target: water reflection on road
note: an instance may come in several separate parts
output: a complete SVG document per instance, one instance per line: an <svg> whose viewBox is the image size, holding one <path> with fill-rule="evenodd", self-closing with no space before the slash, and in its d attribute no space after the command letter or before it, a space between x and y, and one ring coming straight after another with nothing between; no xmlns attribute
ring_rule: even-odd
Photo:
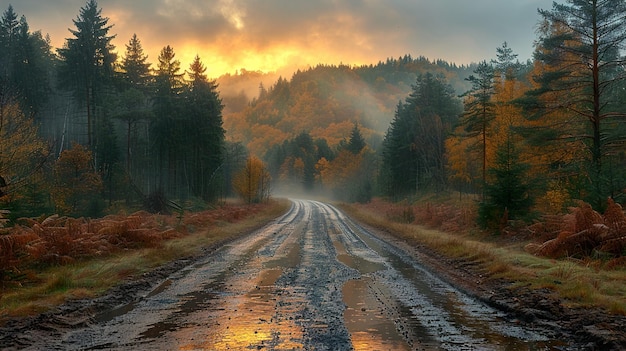
<svg viewBox="0 0 626 351"><path fill-rule="evenodd" d="M71 333L55 344L53 349L216 350L493 350L551 350L563 344L508 321L506 315L490 308L461 293L431 274L405 252L381 240L352 222L333 206L313 201L293 200L293 206L289 213L257 232L222 248L204 259L171 276L159 286L131 304L103 314L96 325Z"/></svg>

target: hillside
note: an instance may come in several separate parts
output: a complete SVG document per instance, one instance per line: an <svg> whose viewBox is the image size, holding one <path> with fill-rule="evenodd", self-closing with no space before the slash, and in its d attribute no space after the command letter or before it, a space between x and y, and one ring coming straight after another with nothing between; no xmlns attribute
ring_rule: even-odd
<svg viewBox="0 0 626 351"><path fill-rule="evenodd" d="M222 100L225 106L223 118L228 140L241 142L248 147L251 153L263 156L270 147L303 132L307 132L315 139L324 138L332 148L348 136L356 121L359 125L368 145L376 149L388 128L398 102L406 98L418 76L428 73L444 76L459 95L469 88L465 79L473 71L472 67L458 66L442 61L432 61L423 57L415 58L408 55L395 59L388 59L384 62L360 67L322 65L295 72L291 78L279 77L269 86L267 80L276 76L246 71L218 78ZM252 97L255 87L257 95Z"/></svg>

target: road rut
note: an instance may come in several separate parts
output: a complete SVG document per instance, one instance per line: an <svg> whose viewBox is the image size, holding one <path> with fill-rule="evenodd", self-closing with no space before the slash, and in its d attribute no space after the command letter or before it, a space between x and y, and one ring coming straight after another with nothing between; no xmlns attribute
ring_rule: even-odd
<svg viewBox="0 0 626 351"><path fill-rule="evenodd" d="M251 350L542 350L567 349L566 344L521 324L443 281L407 253L354 223L333 205L307 200L292 200L293 204L289 212L258 231L226 245L174 273L131 302L100 313L84 326L71 329L45 342L46 348L52 350Z"/></svg>

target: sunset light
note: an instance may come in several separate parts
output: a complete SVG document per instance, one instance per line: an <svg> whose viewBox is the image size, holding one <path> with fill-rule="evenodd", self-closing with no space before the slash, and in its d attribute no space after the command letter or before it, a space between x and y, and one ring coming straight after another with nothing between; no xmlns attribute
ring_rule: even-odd
<svg viewBox="0 0 626 351"><path fill-rule="evenodd" d="M626 52L626 0L0 0L0 343L2 350L333 350L340 351L479 350L626 350Z"/></svg>
<svg viewBox="0 0 626 351"><path fill-rule="evenodd" d="M536 8L550 5L550 0L535 0L489 3L484 12L475 12L476 2L440 1L370 1L362 3L343 2L275 1L251 2L231 0L220 0L216 2L196 2L181 0L114 2L101 0L102 15L109 18L118 54L122 55L124 46L135 33L142 42L153 65L161 48L167 45L172 45L185 70L197 53L206 64L211 77L216 78L225 73L233 73L242 68L253 71L290 73L319 63L356 65L375 63L384 59L408 53L465 64L476 62L492 52L502 42L507 41L519 52L522 59L530 58L536 17ZM62 47L80 7L85 3L81 0L68 1L63 4L30 0L22 0L13 4L17 12L25 14L32 29L48 33L54 47ZM471 24L465 19L469 13L476 16Z"/></svg>

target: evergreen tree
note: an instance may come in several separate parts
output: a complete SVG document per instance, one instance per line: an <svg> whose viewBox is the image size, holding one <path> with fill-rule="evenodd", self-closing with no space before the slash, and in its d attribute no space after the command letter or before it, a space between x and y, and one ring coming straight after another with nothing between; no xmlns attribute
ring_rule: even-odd
<svg viewBox="0 0 626 351"><path fill-rule="evenodd" d="M417 163L417 154L414 142L414 132L415 128L407 107L403 102L399 102L396 108L395 114L393 119L383 141L382 162L382 166L380 175L381 185L384 192L388 195L397 196L414 193L416 189Z"/></svg>
<svg viewBox="0 0 626 351"><path fill-rule="evenodd" d="M16 57L17 49L17 44L20 22L19 24L18 16L10 4L8 8L3 14L0 23L0 66L2 69L2 76L3 80L6 80L13 75L13 69Z"/></svg>
<svg viewBox="0 0 626 351"><path fill-rule="evenodd" d="M461 122L469 136L480 136L482 153L482 179L483 185L486 181L487 159L487 149L488 127L495 117L494 106L492 99L494 93L494 71L492 66L485 61L481 61L472 75L466 79L472 84L472 88L465 94L464 109Z"/></svg>
<svg viewBox="0 0 626 351"><path fill-rule="evenodd" d="M146 83L150 76L150 63L147 62L148 56L144 54L142 45L136 34L133 35L126 46L126 51L121 64L124 79L132 86L136 88L142 89L146 87Z"/></svg>
<svg viewBox="0 0 626 351"><path fill-rule="evenodd" d="M155 153L156 165L155 174L158 178L152 185L157 188L150 191L159 190L169 193L176 193L176 165L179 142L184 136L179 134L180 129L177 123L181 111L180 94L184 86L183 73L181 73L180 62L175 57L174 49L168 45L161 50L158 60L153 97L154 118L151 124L151 143ZM169 185L169 189L164 188Z"/></svg>
<svg viewBox="0 0 626 351"><path fill-rule="evenodd" d="M518 152L509 140L497 149L495 164L488 170L491 176L490 180L485 185L485 199L480 203L479 210L479 217L478 221L481 226L485 228L489 227L494 228L498 225L502 224L501 221L520 219L528 217L530 207L532 206L533 202L529 195L529 186L526 181L526 171L529 167L520 161Z"/></svg>
<svg viewBox="0 0 626 351"><path fill-rule="evenodd" d="M215 199L221 183L216 173L222 165L224 157L224 136L225 132L222 126L222 112L223 106L221 102L215 81L209 81L205 73L206 69L197 55L186 74L190 77L187 90L184 94L183 133L186 137L184 141L180 141L184 144L184 155L191 171L188 177L192 195L208 200Z"/></svg>
<svg viewBox="0 0 626 351"><path fill-rule="evenodd" d="M563 4L554 3L551 10L538 10L543 20L535 56L536 62L542 71L534 77L537 88L530 91L522 102L533 119L540 121L543 131L535 129L533 133L558 143L566 141L579 140L585 143L589 154L587 166L579 164L577 168L588 169L590 187L587 199L597 207L605 206L606 198L617 189L623 189L624 184L617 184L607 177L605 158L622 149L626 137L611 132L622 123L626 115L621 109L622 101L616 100L615 91L626 78L626 73L623 68L626 62L622 52L626 37L626 2L619 0L568 0ZM574 117L560 120L552 119L558 113Z"/></svg>
<svg viewBox="0 0 626 351"><path fill-rule="evenodd" d="M126 156L125 165L126 171L129 176L134 174L136 170L144 174L147 170L136 169L135 164L141 162L139 158L146 154L146 150L140 153L138 149L139 139L138 134L141 133L144 141L149 140L149 136L145 130L146 128L137 128L141 123L145 123L151 119L153 115L148 96L142 91L136 88L132 87L118 93L113 99L110 109L113 118L120 120L123 124L125 131Z"/></svg>
<svg viewBox="0 0 626 351"><path fill-rule="evenodd" d="M312 138L308 132L301 132L293 141L293 146L294 150L293 155L303 161L303 170L301 181L305 190L312 190L315 182L315 164L317 163L317 159L315 159L316 149Z"/></svg>
<svg viewBox="0 0 626 351"><path fill-rule="evenodd" d="M457 117L460 112L460 106L451 88L442 76L436 77L428 73L418 77L409 95L404 103L400 102L397 106L395 115L383 143L383 158L381 176L386 194L395 196L409 194L433 186L437 189L442 189L445 185L447 178L445 174L445 138L457 121Z"/></svg>
<svg viewBox="0 0 626 351"><path fill-rule="evenodd" d="M50 83L49 74L53 61L49 42L43 39L40 32L31 33L25 17L23 15L18 21L18 16L10 5L0 20L0 86L1 92L4 96L17 99L23 112L35 118L47 100L50 93Z"/></svg>
<svg viewBox="0 0 626 351"><path fill-rule="evenodd" d="M504 42L501 47L496 48L496 60L492 60L492 64L494 65L494 71L499 77L500 81L512 80L517 78L517 74L521 66L521 65L517 59L518 55L513 52L512 48L509 47L507 42Z"/></svg>
<svg viewBox="0 0 626 351"><path fill-rule="evenodd" d="M367 145L362 135L359 127L356 121L352 130L349 141L346 146L347 150L356 155L356 154L360 153L362 149Z"/></svg>
<svg viewBox="0 0 626 351"><path fill-rule="evenodd" d="M115 104L113 108L115 118L124 122L126 151L125 169L131 183L137 180L150 181L146 175L150 170L150 166L146 143L150 139L149 128L139 128L144 124L149 123L153 116L148 89L151 82L150 64L147 60L148 56L144 54L143 48L138 36L134 33L126 46L125 54L120 65L123 80L125 84L122 91L116 94ZM140 143L143 139L144 145Z"/></svg>
<svg viewBox="0 0 626 351"><path fill-rule="evenodd" d="M77 99L84 105L87 115L87 145L94 146L94 130L97 104L101 102L104 93L105 85L113 75L116 58L114 47L111 42L114 37L107 34L113 25L108 25L109 18L101 16L102 11L95 0L88 0L85 6L81 8L78 16L73 22L76 28L69 30L74 37L67 39L64 47L58 50L62 63L60 71L63 86L73 91Z"/></svg>

